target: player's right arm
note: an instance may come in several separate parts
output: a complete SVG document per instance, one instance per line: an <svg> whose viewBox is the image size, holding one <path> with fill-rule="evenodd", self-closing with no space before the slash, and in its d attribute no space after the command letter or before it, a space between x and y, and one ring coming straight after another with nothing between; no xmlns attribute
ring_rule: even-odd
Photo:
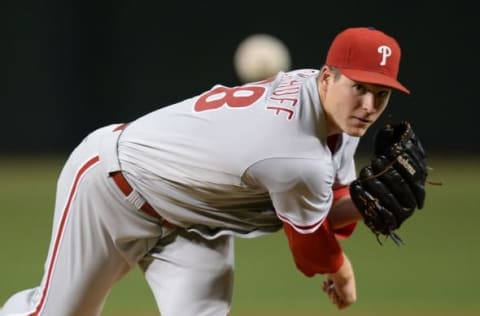
<svg viewBox="0 0 480 316"><path fill-rule="evenodd" d="M253 164L246 172L243 180L250 185L263 187L268 191L277 216L282 222L296 266L304 274L310 277L316 274L332 273L339 269L343 262L342 250L336 238L335 233L331 228L327 216L334 201L334 196L332 188L335 179L334 174L334 168L328 160L324 161L313 158L286 158L264 159Z"/></svg>
<svg viewBox="0 0 480 316"><path fill-rule="evenodd" d="M312 276L316 274L325 274L325 279L323 289L333 303L340 309L350 306L356 301L356 287L354 271L352 266L348 258L342 250L335 236L335 232L331 229L328 221L325 221L315 232L307 234L301 234L297 232L288 224L284 224L284 228L295 263L298 269L308 276Z"/></svg>
<svg viewBox="0 0 480 316"><path fill-rule="evenodd" d="M334 304L340 309L346 308L356 302L356 285L354 271L350 261L344 253L344 258L343 262L341 266L336 272L327 274L325 280L323 284L323 288L324 292L328 295L333 304Z"/></svg>
<svg viewBox="0 0 480 316"><path fill-rule="evenodd" d="M315 159L299 159L275 158L260 162L251 167L247 174L248 181L253 183L260 184L268 190L278 217L284 222L283 226L296 267L304 274L309 277L319 274L324 276L336 287L334 292L327 292L332 301L339 308L343 308L353 303L356 299L356 293L354 275L350 262L344 253L337 239L338 227L332 228L328 216L331 206L344 197L340 193L338 198L334 198L335 194L332 189L334 179L333 169L329 167L328 162L320 162ZM325 164L325 168L318 168L323 163Z"/></svg>
<svg viewBox="0 0 480 316"><path fill-rule="evenodd" d="M335 236L335 232L331 228L328 221L325 221L316 231L306 234L302 234L298 232L290 225L285 223L284 228L295 263L298 269L307 276L312 276L316 274L325 274L325 279L323 289L333 303L340 309L347 307L356 301L356 287L354 271L348 258L342 250Z"/></svg>

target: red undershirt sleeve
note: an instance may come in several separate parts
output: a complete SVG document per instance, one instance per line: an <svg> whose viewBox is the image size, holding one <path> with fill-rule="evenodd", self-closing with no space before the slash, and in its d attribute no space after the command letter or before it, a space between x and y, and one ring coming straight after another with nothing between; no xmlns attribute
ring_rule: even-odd
<svg viewBox="0 0 480 316"><path fill-rule="evenodd" d="M333 231L331 231L327 219L315 232L308 234L302 234L298 232L288 223L283 224L284 231L287 237L292 255L297 268L306 276L311 277L316 274L334 273L340 268L344 261L343 252L335 236Z"/></svg>
<svg viewBox="0 0 480 316"><path fill-rule="evenodd" d="M296 266L302 273L308 277L312 277L316 274L334 273L340 268L344 261L343 252L337 238L348 238L353 232L357 223L350 224L335 230L331 229L328 220L325 220L319 228L315 232L308 234L302 234L298 232L288 223L283 223L283 228L288 240L290 249L294 259ZM348 185L334 190L334 195L333 204L343 197L349 195Z"/></svg>

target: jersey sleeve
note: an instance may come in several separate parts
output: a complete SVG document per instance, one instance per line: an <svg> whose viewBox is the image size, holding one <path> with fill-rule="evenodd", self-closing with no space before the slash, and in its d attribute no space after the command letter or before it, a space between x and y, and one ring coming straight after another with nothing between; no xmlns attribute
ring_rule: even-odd
<svg viewBox="0 0 480 316"><path fill-rule="evenodd" d="M358 222L354 222L347 225L333 230L337 239L346 239L350 237L353 233L356 227L357 223ZM334 204L342 198L346 197L350 197L349 188L348 186L340 186L342 187L337 187L333 192L334 197L333 198L333 204Z"/></svg>
<svg viewBox="0 0 480 316"><path fill-rule="evenodd" d="M247 172L248 176L255 181L265 187L268 191L277 215L280 220L288 224L293 228L300 233L311 233L317 230L325 219L327 215L333 200L332 186L334 182L334 173L332 164L330 160L322 161L318 159L282 158L273 158L260 161L251 166Z"/></svg>
<svg viewBox="0 0 480 316"><path fill-rule="evenodd" d="M355 165L354 156L356 150L358 146L359 138L346 135L344 135L344 141L341 152L338 158L336 157L337 162L336 178L335 176L334 188L344 187L352 182L356 177L356 169Z"/></svg>
<svg viewBox="0 0 480 316"><path fill-rule="evenodd" d="M344 135L344 142L340 157L336 172L336 175L333 187L333 203L334 203L343 197L349 197L350 195L348 186L356 177L356 170L354 158L354 154L358 146L359 138L346 135ZM356 222L343 227L335 229L335 234L338 239L347 239L352 235L356 227Z"/></svg>

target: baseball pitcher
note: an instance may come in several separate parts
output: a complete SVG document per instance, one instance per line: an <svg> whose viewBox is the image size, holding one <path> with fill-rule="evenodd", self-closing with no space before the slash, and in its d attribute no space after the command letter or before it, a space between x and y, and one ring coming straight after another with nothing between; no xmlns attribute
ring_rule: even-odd
<svg viewBox="0 0 480 316"><path fill-rule="evenodd" d="M359 139L385 110L393 90L410 93L397 79L401 52L396 40L381 31L369 28L357 27L344 30L333 41L321 69L301 69L280 73L269 79L233 87L218 85L189 99L156 110L126 124L112 124L93 131L71 153L58 179L52 234L42 280L36 287L12 295L0 311L0 315L85 316L99 315L112 286L137 265L141 266L162 316L228 315L231 306L234 274L234 238L252 238L281 231L285 232L296 268L307 277L324 276L323 290L338 308L346 308L356 301L355 271L337 239L350 237L358 221L363 220L377 234L400 240L394 231L418 208L424 207L426 170L425 152L409 123L389 124L377 134L375 157L357 178L354 157Z"/></svg>

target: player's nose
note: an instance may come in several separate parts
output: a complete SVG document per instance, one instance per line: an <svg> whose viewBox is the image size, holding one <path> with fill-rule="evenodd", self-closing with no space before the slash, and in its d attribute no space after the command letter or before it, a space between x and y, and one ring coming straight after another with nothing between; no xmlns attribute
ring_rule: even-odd
<svg viewBox="0 0 480 316"><path fill-rule="evenodd" d="M376 99L374 94L369 92L362 97L362 101L361 106L364 111L368 113L373 113L375 110L376 112Z"/></svg>

